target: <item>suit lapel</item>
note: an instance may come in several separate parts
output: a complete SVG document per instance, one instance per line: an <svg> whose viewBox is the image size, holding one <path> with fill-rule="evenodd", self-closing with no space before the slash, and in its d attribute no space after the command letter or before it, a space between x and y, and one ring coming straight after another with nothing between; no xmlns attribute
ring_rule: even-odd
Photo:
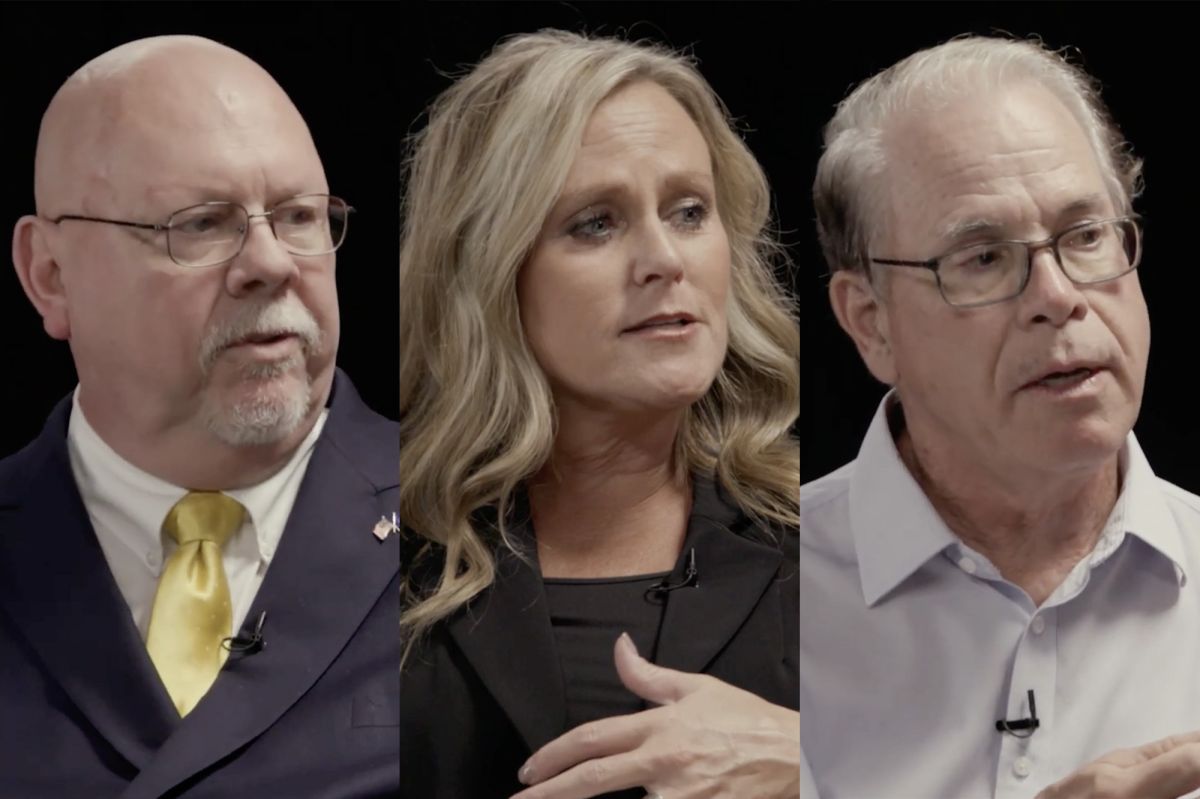
<svg viewBox="0 0 1200 799"><path fill-rule="evenodd" d="M313 453L279 547L246 619L248 624L265 610L264 649L250 656L231 656L212 688L164 746L150 767L136 779L122 798L156 797L249 742L274 724L322 676L378 601L388 601L384 593L399 571L399 537L393 534L381 542L371 532L381 516L391 517L397 498L398 431L395 424L369 412L345 377L339 371L329 418Z"/></svg>
<svg viewBox="0 0 1200 799"><path fill-rule="evenodd" d="M690 550L695 549L697 584L668 593L655 661L661 666L693 673L704 672L750 615L773 580L781 564L782 552L778 548L754 541L746 535L752 524L709 480L697 478L694 485L693 508L683 550L671 578L672 583L682 582Z"/></svg>
<svg viewBox="0 0 1200 799"><path fill-rule="evenodd" d="M565 689L530 524L516 523L512 534L528 554L526 562L506 551L498 557L497 577L492 587L448 624L449 632L489 692L511 720L531 752L563 733L566 717ZM690 550L695 549L700 584L669 593L656 658L661 666L702 673L747 619L776 575L783 556L779 549L745 537L750 521L706 479L696 479L692 513L684 547L671 579L674 583L683 579ZM515 517L527 520L529 510L522 503Z"/></svg>
<svg viewBox="0 0 1200 799"><path fill-rule="evenodd" d="M450 634L490 693L510 719L531 752L563 733L566 717L565 689L536 552L536 546L528 520L528 509L522 500L515 516L520 520L511 531L528 558L528 562L505 550L498 558L496 581L486 592L448 624Z"/></svg>
<svg viewBox="0 0 1200 799"><path fill-rule="evenodd" d="M9 616L38 655L48 671L97 731L134 766L141 770L180 722L156 673L96 539L71 471L66 442L70 398L56 407L40 437L17 458L23 459L20 486L8 482L0 499L0 610Z"/></svg>

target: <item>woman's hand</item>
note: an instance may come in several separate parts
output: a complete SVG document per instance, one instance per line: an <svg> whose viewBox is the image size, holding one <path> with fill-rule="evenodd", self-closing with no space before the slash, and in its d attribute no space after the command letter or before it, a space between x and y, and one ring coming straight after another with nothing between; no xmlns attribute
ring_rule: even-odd
<svg viewBox="0 0 1200 799"><path fill-rule="evenodd" d="M666 799L795 799L799 794L800 764L799 713L773 704L712 677L661 668L641 658L629 636L623 634L615 645L615 662L620 679L630 691L660 707L634 714L585 723L545 745L528 760L518 773L522 782L532 786L511 799L586 799L617 790L641 787Z"/></svg>

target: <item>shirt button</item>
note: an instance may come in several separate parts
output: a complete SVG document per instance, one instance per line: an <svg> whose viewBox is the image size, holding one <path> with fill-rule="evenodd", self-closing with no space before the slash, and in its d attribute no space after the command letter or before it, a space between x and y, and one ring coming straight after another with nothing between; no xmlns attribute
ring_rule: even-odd
<svg viewBox="0 0 1200 799"><path fill-rule="evenodd" d="M1013 768L1014 774L1019 778L1024 778L1028 777L1031 771L1031 762L1026 756L1020 756L1014 761Z"/></svg>
<svg viewBox="0 0 1200 799"><path fill-rule="evenodd" d="M977 565L971 558L964 556L958 562L959 567L968 574L973 575L977 572Z"/></svg>
<svg viewBox="0 0 1200 799"><path fill-rule="evenodd" d="M157 552L149 552L146 557L146 561L150 568L155 569L159 568L161 561L161 555Z"/></svg>
<svg viewBox="0 0 1200 799"><path fill-rule="evenodd" d="M1031 628L1032 632L1036 635L1040 635L1044 632L1046 624L1044 619L1040 614L1032 619Z"/></svg>

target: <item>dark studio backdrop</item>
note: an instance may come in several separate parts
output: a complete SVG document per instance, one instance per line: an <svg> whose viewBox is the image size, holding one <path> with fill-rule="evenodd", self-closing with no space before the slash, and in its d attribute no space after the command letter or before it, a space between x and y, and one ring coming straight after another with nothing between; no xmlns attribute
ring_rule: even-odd
<svg viewBox="0 0 1200 799"><path fill-rule="evenodd" d="M4 421L0 428L0 457L14 451L36 436L55 402L74 387L76 380L68 346L45 335L39 317L24 297L8 256L12 225L20 215L33 212L33 156L40 117L54 92L76 68L115 45L144 36L183 33L207 36L242 51L265 67L285 89L309 124L328 177L331 192L343 197L357 209L336 262L342 328L338 360L372 408L394 419L398 405L398 347L395 299L398 295L399 133L420 108L401 88L420 62L398 40L393 24L385 24L381 4L276 2L266 3L23 3L0 3L0 29L6 36L0 52L0 76L4 89L4 123L0 130L4 156L0 161L0 240L4 242L0 268L0 400Z"/></svg>
<svg viewBox="0 0 1200 799"><path fill-rule="evenodd" d="M1151 310L1153 341L1146 395L1136 432L1160 476L1200 491L1200 469L1190 451L1191 372L1194 335L1191 314L1200 280L1192 266L1193 188L1200 174L1195 158L1191 98L1195 44L1183 10L1156 4L992 3L611 2L441 3L345 2L281 3L0 3L0 29L9 35L0 55L6 102L0 239L7 241L13 220L32 209L32 157L39 115L61 81L84 61L116 44L145 34L187 32L211 36L249 54L272 72L293 98L313 129L333 189L360 209L337 261L343 332L339 360L377 411L396 416L396 283L399 147L402 136L423 124L422 110L452 79L506 35L550 27L656 39L694 52L705 75L742 125L743 135L771 179L779 222L795 264L789 280L798 297L802 339L800 435L803 479L810 480L853 458L883 388L871 379L828 309L823 263L815 239L810 193L824 123L850 86L909 53L963 32L1037 34L1054 47L1078 46L1088 70L1100 77L1113 112L1145 163L1146 193L1136 206L1146 219L1146 246L1140 277ZM0 428L0 455L14 450L37 433L51 405L75 384L68 349L46 338L6 259L0 274L0 355L6 368L0 391L5 423Z"/></svg>

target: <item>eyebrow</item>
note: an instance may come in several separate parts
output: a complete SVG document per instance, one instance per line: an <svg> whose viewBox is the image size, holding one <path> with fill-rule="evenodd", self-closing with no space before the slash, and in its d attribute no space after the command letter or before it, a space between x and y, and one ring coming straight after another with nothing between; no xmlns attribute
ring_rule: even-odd
<svg viewBox="0 0 1200 799"><path fill-rule="evenodd" d="M942 232L941 239L953 245L964 240L977 237L981 238L1000 239L1006 237L1009 226L993 219L978 218L960 221L950 225ZM1055 215L1055 220L1097 212L1105 206L1108 197L1101 193L1093 193L1079 198L1060 208Z"/></svg>
<svg viewBox="0 0 1200 799"><path fill-rule="evenodd" d="M570 213L596 203L611 199L615 197L624 198L632 194L629 183L623 180L606 180L586 185L578 189L564 193L554 204L554 214ZM715 191L715 178L711 173L692 170L678 170L667 174L659 185L659 190L671 191L703 189L707 191Z"/></svg>

